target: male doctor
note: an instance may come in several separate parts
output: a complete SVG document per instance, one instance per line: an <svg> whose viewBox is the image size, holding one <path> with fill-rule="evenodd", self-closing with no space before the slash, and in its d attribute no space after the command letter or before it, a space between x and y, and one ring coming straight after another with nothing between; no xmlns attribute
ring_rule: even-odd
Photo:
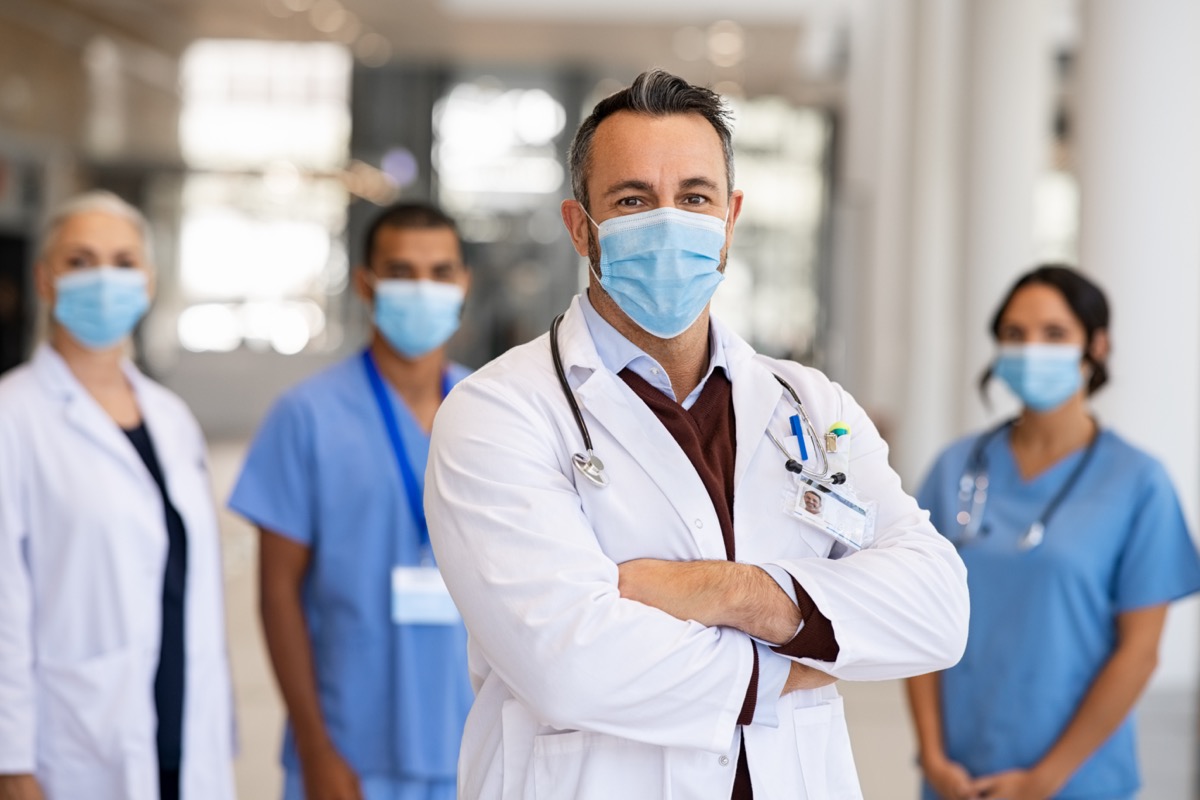
<svg viewBox="0 0 1200 800"><path fill-rule="evenodd" d="M505 354L460 384L439 410L432 437L425 498L432 541L445 581L470 630L470 664L477 697L465 729L459 772L459 797L473 798L814 798L861 798L835 679L890 680L955 664L965 645L968 606L963 565L889 469L886 446L855 400L817 370L760 356L708 313L744 196L732 188L732 146L728 117L717 94L656 69L598 104L574 137L569 157L575 199L563 202L562 215L577 250L590 264L590 283L549 334ZM803 491L815 487L842 510L820 528L804 514Z"/></svg>
<svg viewBox="0 0 1200 800"><path fill-rule="evenodd" d="M272 409L252 444L229 505L260 529L261 616L269 653L289 715L284 747L284 800L454 800L458 746L471 697L466 664L466 633L430 558L420 486L429 441L428 430L444 395L468 370L448 360L445 345L458 328L470 279L455 221L438 208L424 203L404 202L380 211L366 232L363 263L354 273L355 289L373 313L370 345L289 390ZM441 592L417 591L432 585Z"/></svg>

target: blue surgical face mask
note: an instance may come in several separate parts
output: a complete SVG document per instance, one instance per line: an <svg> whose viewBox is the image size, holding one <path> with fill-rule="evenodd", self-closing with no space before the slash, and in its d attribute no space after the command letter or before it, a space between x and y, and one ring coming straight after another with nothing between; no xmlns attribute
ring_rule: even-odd
<svg viewBox="0 0 1200 800"><path fill-rule="evenodd" d="M149 307L148 282L146 273L137 269L103 266L72 271L62 275L55 280L56 298L53 314L56 320L77 340L86 347L97 350L106 349L115 345L128 336Z"/></svg>
<svg viewBox="0 0 1200 800"><path fill-rule="evenodd" d="M407 358L417 358L444 344L459 327L465 291L459 285L425 280L388 279L376 281L375 290L374 315L375 325L392 347Z"/></svg>
<svg viewBox="0 0 1200 800"><path fill-rule="evenodd" d="M1025 406L1035 411L1045 412L1059 407L1079 391L1083 379L1081 367L1083 352L1081 346L1060 344L1033 344L1019 345L1000 345L992 372L1007 385Z"/></svg>
<svg viewBox="0 0 1200 800"><path fill-rule="evenodd" d="M600 256L598 281L623 312L648 333L663 339L675 338L689 328L701 314L724 277L721 271L721 253L725 243L725 220L706 214L670 208L659 209L611 218L597 225Z"/></svg>

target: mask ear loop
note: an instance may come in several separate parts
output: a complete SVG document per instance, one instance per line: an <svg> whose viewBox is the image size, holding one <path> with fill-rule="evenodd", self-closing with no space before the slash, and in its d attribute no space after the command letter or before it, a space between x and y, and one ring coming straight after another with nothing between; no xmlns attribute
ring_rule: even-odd
<svg viewBox="0 0 1200 800"><path fill-rule="evenodd" d="M595 277L597 284L603 288L602 276L598 272L598 264L594 264L589 251L588 262L589 272ZM598 237L599 231L599 225L590 215L581 202L579 207L596 231L597 238L595 240L597 251L601 250ZM589 229L589 238L592 232Z"/></svg>

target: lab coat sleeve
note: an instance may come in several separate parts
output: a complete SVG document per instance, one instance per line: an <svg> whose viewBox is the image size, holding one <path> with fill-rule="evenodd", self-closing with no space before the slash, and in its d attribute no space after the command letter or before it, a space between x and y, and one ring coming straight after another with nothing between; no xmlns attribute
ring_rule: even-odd
<svg viewBox="0 0 1200 800"><path fill-rule="evenodd" d="M28 531L25 509L28 499L22 477L25 471L19 461L23 446L17 439L17 432L10 421L0 421L0 774L32 773L36 765L35 738L35 700L33 668L32 609L32 587L26 554Z"/></svg>
<svg viewBox="0 0 1200 800"><path fill-rule="evenodd" d="M442 405L435 422L426 477L425 503L432 543L447 586L488 666L541 723L557 728L593 731L652 744L726 752L749 685L755 651L749 637L739 631L677 620L657 609L619 597L617 565L604 554L582 509L559 434L548 410L537 407L538 399L478 376L456 388Z"/></svg>
<svg viewBox="0 0 1200 800"><path fill-rule="evenodd" d="M807 558L774 562L788 570L832 624L838 645L837 659L831 663L804 658L798 659L842 679L857 680L890 680L944 669L956 664L965 649L969 606L965 569L953 545L934 529L928 516L902 488L897 474L888 466L887 447L864 411L837 387L851 432L851 485L860 498L877 502L876 535L870 547L838 559Z"/></svg>

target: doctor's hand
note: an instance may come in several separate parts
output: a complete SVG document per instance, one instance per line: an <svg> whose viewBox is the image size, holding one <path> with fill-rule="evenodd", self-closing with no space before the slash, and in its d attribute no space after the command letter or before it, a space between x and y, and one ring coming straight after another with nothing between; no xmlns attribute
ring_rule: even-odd
<svg viewBox="0 0 1200 800"><path fill-rule="evenodd" d="M693 620L705 625L733 627L765 642L782 644L792 639L801 622L799 608L765 571L754 565L723 561L669 561L654 559L636 559L620 564L618 588L621 596L659 609L681 620Z"/></svg>
<svg viewBox="0 0 1200 800"><path fill-rule="evenodd" d="M36 780L32 774L9 774L0 776L0 800L44 800L44 796Z"/></svg>
<svg viewBox="0 0 1200 800"><path fill-rule="evenodd" d="M364 800L358 777L353 770L331 744L313 753L301 753L301 763L306 800Z"/></svg>
<svg viewBox="0 0 1200 800"><path fill-rule="evenodd" d="M973 794L969 797L985 800L1048 800L1056 793L1056 788L1047 784L1036 770L1012 770L978 778L972 782Z"/></svg>
<svg viewBox="0 0 1200 800"><path fill-rule="evenodd" d="M977 800L980 796L972 785L972 776L963 766L944 757L931 760L922 759L921 767L926 780L938 795L945 800Z"/></svg>
<svg viewBox="0 0 1200 800"><path fill-rule="evenodd" d="M837 678L813 667L793 661L790 666L790 670L783 689L782 694L787 694L799 690L817 689L837 682Z"/></svg>

